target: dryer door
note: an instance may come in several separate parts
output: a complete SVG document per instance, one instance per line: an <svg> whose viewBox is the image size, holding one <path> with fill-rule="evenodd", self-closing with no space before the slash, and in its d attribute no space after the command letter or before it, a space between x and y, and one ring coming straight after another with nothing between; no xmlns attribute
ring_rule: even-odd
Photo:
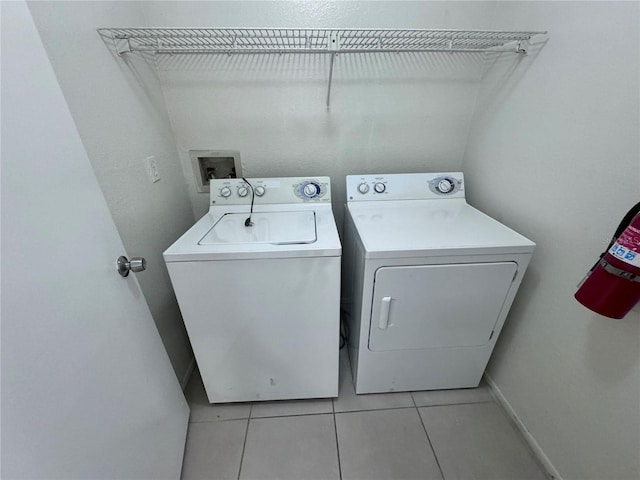
<svg viewBox="0 0 640 480"><path fill-rule="evenodd" d="M517 270L516 262L487 263L383 267L376 270L369 341L369 349L375 351L452 347L479 346L488 343Z"/></svg>

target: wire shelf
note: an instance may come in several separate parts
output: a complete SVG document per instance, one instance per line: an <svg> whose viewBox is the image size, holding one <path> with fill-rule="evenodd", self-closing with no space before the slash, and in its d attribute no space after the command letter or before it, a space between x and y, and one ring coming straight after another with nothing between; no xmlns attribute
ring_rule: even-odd
<svg viewBox="0 0 640 480"><path fill-rule="evenodd" d="M546 39L547 31L436 30L416 29L314 29L292 28L99 28L98 32L102 37L111 40L118 55L136 52L173 55L178 54L280 54L290 53L311 54L330 54L330 61L326 103L329 108L334 64L337 54L365 53L440 52L457 53L508 52L526 54L530 43L536 36Z"/></svg>
<svg viewBox="0 0 640 480"><path fill-rule="evenodd" d="M546 35L546 32L536 31L441 30L379 29L320 29L276 28L101 28L97 31L103 36L113 40L119 54L130 52L149 52L157 54L177 54L292 53L322 53L326 54L392 52L467 52L510 51L516 53L526 53L528 40L537 35Z"/></svg>

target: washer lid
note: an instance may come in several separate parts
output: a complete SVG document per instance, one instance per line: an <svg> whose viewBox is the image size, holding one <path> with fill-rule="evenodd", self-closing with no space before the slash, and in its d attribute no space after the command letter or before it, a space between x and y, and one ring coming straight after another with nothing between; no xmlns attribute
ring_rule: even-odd
<svg viewBox="0 0 640 480"><path fill-rule="evenodd" d="M263 212L255 213L251 216L252 226L245 226L245 222L248 217L248 213L226 213L221 217L198 243L200 245L248 244L270 244L281 245L313 243L317 240L315 212L311 211L284 211L280 212Z"/></svg>
<svg viewBox="0 0 640 480"><path fill-rule="evenodd" d="M341 256L341 247L332 210L331 203L320 203L256 205L252 217L253 227L245 227L244 223L249 213L246 205L215 206L166 250L163 255L166 262L182 262L276 258L335 257Z"/></svg>
<svg viewBox="0 0 640 480"><path fill-rule="evenodd" d="M413 200L374 202L348 202L348 209L364 245L367 258L381 258L459 254L531 253L536 245L528 239L467 204L464 199L449 199L445 200Z"/></svg>

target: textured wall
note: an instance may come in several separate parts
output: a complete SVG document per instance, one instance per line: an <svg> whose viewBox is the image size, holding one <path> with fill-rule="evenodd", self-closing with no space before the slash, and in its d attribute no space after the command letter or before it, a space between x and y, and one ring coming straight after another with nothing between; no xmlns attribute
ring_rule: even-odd
<svg viewBox="0 0 640 480"><path fill-rule="evenodd" d="M636 309L623 320L609 320L587 310L573 299L576 285L606 246L621 217L640 198L639 31L638 3L594 2L507 2L496 13L494 27L549 29L551 38L536 58L524 58L518 67L510 61L499 60L483 86L464 162L470 201L537 242L538 246L489 368L491 377L564 479L570 480L640 478L640 315Z"/></svg>
<svg viewBox="0 0 640 480"><path fill-rule="evenodd" d="M182 381L191 361L192 353L161 253L194 222L162 91L155 75L146 63L138 58L120 59L102 42L95 29L102 26L145 25L140 2L31 2L29 6L50 59L126 249L129 256L144 256L147 260L147 271L136 275L178 377ZM156 156L161 179L158 183L151 183L145 160L150 155ZM47 164L47 168L55 168L55 164Z"/></svg>
<svg viewBox="0 0 640 480"><path fill-rule="evenodd" d="M196 194L188 157L188 149L240 149L245 176L331 175L337 221L341 227L342 209L337 207L345 201L345 175L356 173L419 172L460 169L483 63L481 55L419 54L377 54L373 55L344 55L336 58L330 109L325 106L330 58L319 55L261 55L166 57L159 60L160 74L196 217L207 210L207 194ZM151 25L238 27L370 27L393 28L482 28L486 24L493 5L472 2L248 2L151 2L144 5Z"/></svg>

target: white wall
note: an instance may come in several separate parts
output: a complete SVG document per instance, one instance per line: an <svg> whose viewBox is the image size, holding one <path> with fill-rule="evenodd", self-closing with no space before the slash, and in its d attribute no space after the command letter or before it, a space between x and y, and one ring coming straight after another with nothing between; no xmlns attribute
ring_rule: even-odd
<svg viewBox="0 0 640 480"><path fill-rule="evenodd" d="M464 160L469 201L534 240L538 246L488 370L491 377L564 479L631 479L640 478L640 313L634 311L623 320L610 320L588 311L573 299L576 285L606 246L620 219L640 196L640 160L639 10L637 2L505 2L496 10L494 28L549 29L551 38L536 58L525 59L515 70L511 61L499 60L483 87Z"/></svg>
<svg viewBox="0 0 640 480"><path fill-rule="evenodd" d="M142 59L131 58L126 61L117 57L98 35L95 29L102 26L145 25L145 19L139 2L31 2L29 6L110 209L129 256L144 256L147 260L147 271L136 275L178 377L182 382L193 356L161 253L191 225L194 221L161 88L154 73ZM151 155L156 156L161 179L158 183L151 183L144 160ZM42 151L43 170L33 174L46 174L47 168L55 168L55 163L47 160L47 151ZM78 259L78 268L82 268L82 259Z"/></svg>
<svg viewBox="0 0 640 480"><path fill-rule="evenodd" d="M188 149L240 149L245 176L331 175L337 224L342 225L342 204L345 200L345 175L356 173L395 172L418 172L460 169L482 65L481 55L419 54L411 55L379 54L375 55L345 55L338 57L335 64L330 110L325 105L330 60L325 56L258 55L161 57L159 69L196 216L202 215L208 207L207 194L196 194L188 157ZM480 2L285 2L148 2L144 5L150 24L158 26L280 27L483 28L487 23L494 5Z"/></svg>

